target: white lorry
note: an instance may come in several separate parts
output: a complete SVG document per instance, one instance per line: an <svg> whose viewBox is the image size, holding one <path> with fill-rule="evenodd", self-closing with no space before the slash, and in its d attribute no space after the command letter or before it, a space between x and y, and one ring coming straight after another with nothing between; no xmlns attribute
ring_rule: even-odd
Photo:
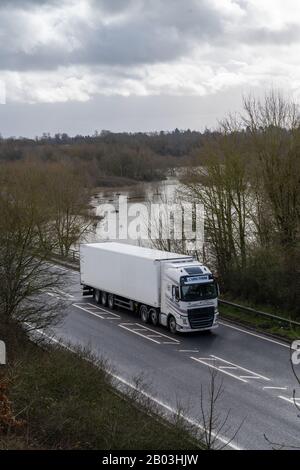
<svg viewBox="0 0 300 470"><path fill-rule="evenodd" d="M80 249L80 265L81 283L83 287L83 295L93 295L96 302L112 309L117 306L137 312L145 323L150 322L154 325L161 324L167 326L172 333L208 330L217 327L218 307L218 286L209 269L190 256L114 242L101 242L103 243L81 244Z"/></svg>

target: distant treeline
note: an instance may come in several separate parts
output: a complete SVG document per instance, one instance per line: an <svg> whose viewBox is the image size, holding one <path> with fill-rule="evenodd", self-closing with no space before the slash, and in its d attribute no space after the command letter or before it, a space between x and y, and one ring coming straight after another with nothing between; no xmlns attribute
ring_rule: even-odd
<svg viewBox="0 0 300 470"><path fill-rule="evenodd" d="M136 133L115 133L108 131L95 132L93 136L86 136L78 135L72 138L65 133L52 135L46 133L35 139L21 138L14 138L0 139L0 162L15 161L27 159L37 159L41 161L52 162L63 161L74 165L89 176L93 185L100 185L115 181L119 183L118 178L145 181L149 181L163 178L167 171L178 166L185 166L195 159L208 136L215 135L208 130L203 133L189 130L183 131L176 129L172 132Z"/></svg>

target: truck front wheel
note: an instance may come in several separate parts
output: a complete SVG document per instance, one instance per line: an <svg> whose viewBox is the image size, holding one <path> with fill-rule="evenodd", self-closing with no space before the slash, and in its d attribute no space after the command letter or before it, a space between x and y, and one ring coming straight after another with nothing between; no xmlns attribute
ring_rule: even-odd
<svg viewBox="0 0 300 470"><path fill-rule="evenodd" d="M168 320L168 324L169 330L172 334L176 334L177 332L177 328L176 319L171 315Z"/></svg>
<svg viewBox="0 0 300 470"><path fill-rule="evenodd" d="M146 305L141 305L140 309L140 313L141 319L143 323L148 323L149 319L149 313L148 309Z"/></svg>

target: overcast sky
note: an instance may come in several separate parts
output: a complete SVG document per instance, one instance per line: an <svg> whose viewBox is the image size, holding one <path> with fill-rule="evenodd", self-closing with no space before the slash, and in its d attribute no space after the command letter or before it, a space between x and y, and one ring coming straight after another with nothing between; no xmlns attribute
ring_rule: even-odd
<svg viewBox="0 0 300 470"><path fill-rule="evenodd" d="M281 88L298 100L300 96L300 0L0 0L0 102L6 96L6 104L0 104L0 132L5 136L35 136L46 132L90 133L102 129L132 131L147 131L180 128L202 129L216 126L217 120L229 111L239 110L242 95L250 92L260 93L272 87Z"/></svg>

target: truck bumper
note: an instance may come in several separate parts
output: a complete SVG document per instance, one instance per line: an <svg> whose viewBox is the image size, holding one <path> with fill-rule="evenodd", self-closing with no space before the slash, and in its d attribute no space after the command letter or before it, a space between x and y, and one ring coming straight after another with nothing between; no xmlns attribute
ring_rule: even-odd
<svg viewBox="0 0 300 470"><path fill-rule="evenodd" d="M218 328L219 325L218 322L216 322L210 327L203 328L197 329L191 328L187 326L185 326L177 325L177 332L183 332L181 333L190 332L199 332L203 331L212 330Z"/></svg>

